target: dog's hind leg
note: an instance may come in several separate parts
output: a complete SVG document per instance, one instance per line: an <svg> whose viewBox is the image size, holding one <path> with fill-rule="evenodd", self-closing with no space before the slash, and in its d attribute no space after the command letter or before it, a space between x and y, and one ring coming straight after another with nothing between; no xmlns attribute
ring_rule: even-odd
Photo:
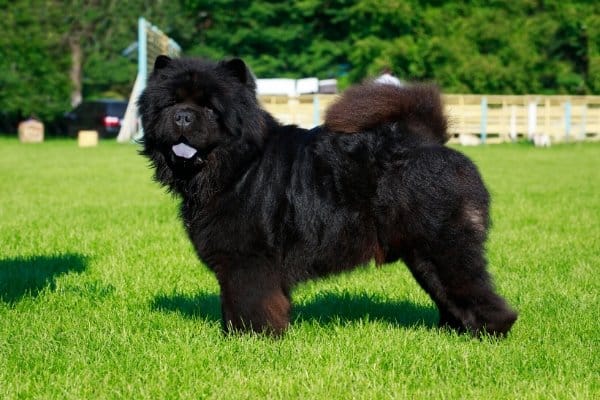
<svg viewBox="0 0 600 400"><path fill-rule="evenodd" d="M486 270L485 260L482 249L478 251L472 248L466 250L455 249L436 254L416 250L410 255L405 257L405 261L416 279L437 305L440 313L440 326L446 326L459 331L466 331L476 334L486 332L495 335L503 335L508 332L518 316L494 290L489 276Z"/></svg>

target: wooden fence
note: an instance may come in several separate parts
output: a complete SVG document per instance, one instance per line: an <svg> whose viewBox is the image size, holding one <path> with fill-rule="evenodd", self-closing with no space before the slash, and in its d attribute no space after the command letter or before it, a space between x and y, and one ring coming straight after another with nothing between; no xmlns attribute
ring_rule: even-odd
<svg viewBox="0 0 600 400"><path fill-rule="evenodd" d="M546 135L554 142L590 140L600 140L600 96L554 96L532 95L513 96L495 95L444 95L444 101L449 121L449 130L452 142L467 144L488 143L499 143L537 136ZM326 108L335 99L335 95L303 95L298 97L276 96L261 96L260 101L267 110L283 123L292 123L309 129L322 123Z"/></svg>

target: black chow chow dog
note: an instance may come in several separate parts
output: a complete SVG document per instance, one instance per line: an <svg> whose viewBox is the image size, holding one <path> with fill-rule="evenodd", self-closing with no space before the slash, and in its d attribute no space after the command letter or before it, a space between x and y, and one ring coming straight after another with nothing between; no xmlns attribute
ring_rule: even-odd
<svg viewBox="0 0 600 400"><path fill-rule="evenodd" d="M489 196L475 166L463 155L442 145L447 141L446 123L438 90L430 85L398 87L370 82L350 89L328 110L324 126L309 130L278 124L257 102L254 79L242 60L235 59L218 63L199 59L172 59L160 55L138 104L144 131L142 154L150 158L157 180L181 198L181 218L199 257L215 273L221 288L222 316L225 331L251 331L281 334L289 324L291 288L298 282L346 270L374 259L377 264L402 259L439 308L440 325L477 334L484 332L500 335L507 333L518 316L495 292L485 265L484 244L489 223Z"/></svg>

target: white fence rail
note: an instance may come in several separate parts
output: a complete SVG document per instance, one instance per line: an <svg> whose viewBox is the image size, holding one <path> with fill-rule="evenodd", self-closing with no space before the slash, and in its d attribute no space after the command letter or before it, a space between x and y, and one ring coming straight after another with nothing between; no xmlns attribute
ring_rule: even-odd
<svg viewBox="0 0 600 400"><path fill-rule="evenodd" d="M463 143L498 143L539 136L547 136L554 142L590 140L600 140L600 96L554 96L532 95L513 96L497 95L444 95L444 102L449 120L449 131L452 137L450 142ZM318 94L297 96L259 96L264 107L283 123L292 123L309 129L322 123L326 108L335 99L335 95Z"/></svg>

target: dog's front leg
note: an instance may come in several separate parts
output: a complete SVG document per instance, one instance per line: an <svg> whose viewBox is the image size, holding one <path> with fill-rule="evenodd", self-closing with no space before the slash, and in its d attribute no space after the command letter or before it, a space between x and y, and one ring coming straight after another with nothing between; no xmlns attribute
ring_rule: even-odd
<svg viewBox="0 0 600 400"><path fill-rule="evenodd" d="M262 266L258 267L246 261L244 265L229 270L220 277L223 328L226 333L250 331L278 336L284 332L289 323L290 307L289 293L285 288L279 274L271 268Z"/></svg>

